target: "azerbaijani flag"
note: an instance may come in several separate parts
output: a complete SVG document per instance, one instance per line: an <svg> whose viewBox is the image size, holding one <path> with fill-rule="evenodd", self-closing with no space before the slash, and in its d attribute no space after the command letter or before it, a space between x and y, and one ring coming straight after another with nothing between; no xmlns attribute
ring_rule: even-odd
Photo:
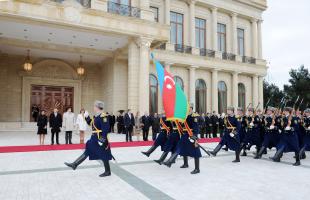
<svg viewBox="0 0 310 200"><path fill-rule="evenodd" d="M156 68L159 85L163 103L163 107L167 118L167 120L177 120L181 122L185 121L187 117L189 107L188 102L183 90L182 90L180 85L174 81L173 77L161 64L161 63L154 59L153 53L152 55L151 53L151 57Z"/></svg>

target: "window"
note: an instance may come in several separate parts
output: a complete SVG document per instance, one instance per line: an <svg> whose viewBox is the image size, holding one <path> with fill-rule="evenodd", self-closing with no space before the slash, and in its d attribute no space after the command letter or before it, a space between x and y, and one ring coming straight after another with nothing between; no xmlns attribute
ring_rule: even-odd
<svg viewBox="0 0 310 200"><path fill-rule="evenodd" d="M151 7L153 6L150 7L152 11L154 14L154 21L157 22L159 21L158 15L159 17L159 11L157 7Z"/></svg>
<svg viewBox="0 0 310 200"><path fill-rule="evenodd" d="M206 48L206 20L198 18L195 18L195 30L196 46L197 48L204 49Z"/></svg>
<svg viewBox="0 0 310 200"><path fill-rule="evenodd" d="M197 79L195 85L195 108L196 112L201 113L206 113L206 98L207 90L205 81L201 79Z"/></svg>
<svg viewBox="0 0 310 200"><path fill-rule="evenodd" d="M157 113L158 111L158 82L156 76L155 76L152 74L150 74L149 79L149 112L150 114Z"/></svg>
<svg viewBox="0 0 310 200"><path fill-rule="evenodd" d="M246 96L245 87L243 83L239 83L238 86L238 107L244 108L242 109L245 110L245 106Z"/></svg>
<svg viewBox="0 0 310 200"><path fill-rule="evenodd" d="M171 43L174 44L182 44L183 46L183 14L176 13L174 12L170 12L170 20L171 30L170 35Z"/></svg>
<svg viewBox="0 0 310 200"><path fill-rule="evenodd" d="M226 26L227 25L218 23L217 25L218 47L218 51L226 52Z"/></svg>
<svg viewBox="0 0 310 200"><path fill-rule="evenodd" d="M218 109L219 113L226 113L227 107L227 89L226 85L224 81L220 81L218 84Z"/></svg>
<svg viewBox="0 0 310 200"><path fill-rule="evenodd" d="M184 86L182 78L178 76L174 76L174 81L179 84L182 90L184 90Z"/></svg>
<svg viewBox="0 0 310 200"><path fill-rule="evenodd" d="M237 30L238 50L238 54L242 56L246 55L245 54L245 52L244 45L245 47L244 40L244 29L242 29L238 28Z"/></svg>

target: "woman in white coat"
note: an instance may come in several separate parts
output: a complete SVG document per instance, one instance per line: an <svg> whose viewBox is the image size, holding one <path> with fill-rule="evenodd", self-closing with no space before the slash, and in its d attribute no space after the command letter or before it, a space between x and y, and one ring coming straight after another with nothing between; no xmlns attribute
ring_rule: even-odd
<svg viewBox="0 0 310 200"><path fill-rule="evenodd" d="M74 131L75 125L75 117L73 112L72 114L72 111L70 107L69 107L65 113L64 112L63 119L63 127L65 131L65 138L66 144L72 144L72 132Z"/></svg>
<svg viewBox="0 0 310 200"><path fill-rule="evenodd" d="M80 144L84 144L85 131L87 130L88 125L85 119L84 113L85 115L85 110L83 108L80 110L80 114L77 115L76 125L77 125L80 135Z"/></svg>

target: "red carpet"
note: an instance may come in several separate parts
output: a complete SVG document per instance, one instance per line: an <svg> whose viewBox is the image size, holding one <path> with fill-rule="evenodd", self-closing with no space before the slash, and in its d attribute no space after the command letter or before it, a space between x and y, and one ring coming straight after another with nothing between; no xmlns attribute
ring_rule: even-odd
<svg viewBox="0 0 310 200"><path fill-rule="evenodd" d="M70 145L39 145L19 146L4 146L0 147L0 153L5 153L24 152L45 151L66 150L71 150L82 149L84 148L84 144L74 144ZM151 146L153 143L153 141L136 141L132 142L111 142L111 147L113 148L128 147ZM199 143L206 143L219 142L219 138L204 138L199 140Z"/></svg>

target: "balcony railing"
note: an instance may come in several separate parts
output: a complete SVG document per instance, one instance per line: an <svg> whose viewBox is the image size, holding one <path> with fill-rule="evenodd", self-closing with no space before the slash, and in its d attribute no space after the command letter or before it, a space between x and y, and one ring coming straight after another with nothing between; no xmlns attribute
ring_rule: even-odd
<svg viewBox="0 0 310 200"><path fill-rule="evenodd" d="M85 8L90 8L91 6L91 0L74 0L77 2ZM61 3L65 0L50 0L58 3Z"/></svg>
<svg viewBox="0 0 310 200"><path fill-rule="evenodd" d="M200 51L200 56L205 56L214 58L215 56L215 52L216 51L212 50L201 48Z"/></svg>
<svg viewBox="0 0 310 200"><path fill-rule="evenodd" d="M231 53L223 52L222 55L222 59L227 60L235 61L236 59L236 55Z"/></svg>
<svg viewBox="0 0 310 200"><path fill-rule="evenodd" d="M124 16L126 16L140 18L140 9L135 7L130 7L132 6L117 3L109 1L108 2L108 12L121 15Z"/></svg>
<svg viewBox="0 0 310 200"><path fill-rule="evenodd" d="M242 58L242 62L245 63L255 64L256 63L256 59L252 57L243 56Z"/></svg>
<svg viewBox="0 0 310 200"><path fill-rule="evenodd" d="M178 52L191 54L192 52L192 47L190 46L186 46L182 44L175 44L175 51Z"/></svg>

